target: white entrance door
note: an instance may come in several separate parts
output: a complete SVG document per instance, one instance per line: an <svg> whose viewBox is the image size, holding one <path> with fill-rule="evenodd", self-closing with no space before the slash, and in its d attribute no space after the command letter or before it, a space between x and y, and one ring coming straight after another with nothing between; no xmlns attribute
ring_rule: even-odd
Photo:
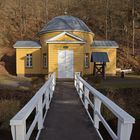
<svg viewBox="0 0 140 140"><path fill-rule="evenodd" d="M73 50L58 50L58 78L73 78Z"/></svg>

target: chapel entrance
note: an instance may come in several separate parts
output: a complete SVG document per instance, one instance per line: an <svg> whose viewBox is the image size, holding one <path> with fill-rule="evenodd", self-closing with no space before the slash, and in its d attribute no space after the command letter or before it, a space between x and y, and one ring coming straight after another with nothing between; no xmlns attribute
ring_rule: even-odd
<svg viewBox="0 0 140 140"><path fill-rule="evenodd" d="M73 63L74 65L73 60L73 50L58 50L58 78L73 78L74 76Z"/></svg>

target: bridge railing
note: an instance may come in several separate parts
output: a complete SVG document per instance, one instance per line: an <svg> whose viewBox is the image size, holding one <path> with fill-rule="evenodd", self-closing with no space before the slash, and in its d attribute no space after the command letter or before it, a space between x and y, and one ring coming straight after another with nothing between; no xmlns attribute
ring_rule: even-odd
<svg viewBox="0 0 140 140"><path fill-rule="evenodd" d="M91 86L84 80L81 77L79 72L75 73L75 79L74 83L80 98L93 124L102 140L103 140L103 138L100 133L99 130L99 122L101 122L104 126L112 138L114 140L130 140L131 135L132 131L133 124L135 123L135 119L122 109L108 98ZM117 127L117 134L113 131L103 116L101 110L101 105L103 104L116 116L118 120ZM89 107L90 105L93 111L93 117L90 113L89 111ZM93 97L93 101L89 98L90 96L90 94L92 94L94 98Z"/></svg>
<svg viewBox="0 0 140 140"><path fill-rule="evenodd" d="M55 87L56 82L55 73L51 74L50 74L47 81L25 106L13 117L10 121L12 136L13 140L29 140L30 137L36 125L38 126L38 132L36 138L36 140L38 139L40 133L42 128L43 128L43 123L46 115L49 108L50 103L53 96L53 94ZM30 115L35 109L35 115L34 119L28 129L27 131L27 127L26 122L28 118ZM45 108L45 113L43 113L43 109Z"/></svg>

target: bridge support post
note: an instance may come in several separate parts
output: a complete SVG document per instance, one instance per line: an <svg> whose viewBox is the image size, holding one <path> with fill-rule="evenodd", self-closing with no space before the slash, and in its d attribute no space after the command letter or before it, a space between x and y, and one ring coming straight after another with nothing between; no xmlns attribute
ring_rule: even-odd
<svg viewBox="0 0 140 140"><path fill-rule="evenodd" d="M75 72L75 77L74 84L78 92L79 85L77 84L79 84L78 81L77 75L81 76L80 75L80 72Z"/></svg>
<svg viewBox="0 0 140 140"><path fill-rule="evenodd" d="M83 84L80 80L79 83L79 87L80 85L79 92L80 99L82 99L83 91Z"/></svg>
<svg viewBox="0 0 140 140"><path fill-rule="evenodd" d="M101 102L95 95L94 98L94 127L97 129L99 129L99 124L100 120L98 116L99 113L100 115Z"/></svg>
<svg viewBox="0 0 140 140"><path fill-rule="evenodd" d="M37 112L39 113L38 124L38 128L39 130L43 128L43 116L42 103L42 97L41 97L38 103L37 108Z"/></svg>
<svg viewBox="0 0 140 140"><path fill-rule="evenodd" d="M52 81L52 91L56 90L55 89L56 82L55 79L55 74Z"/></svg>
<svg viewBox="0 0 140 140"><path fill-rule="evenodd" d="M85 86L84 93L84 101L85 109L88 110L88 109L89 101L88 103L89 95L89 91Z"/></svg>
<svg viewBox="0 0 140 140"><path fill-rule="evenodd" d="M55 75L54 75L49 89L50 98L50 102L53 96L53 93L55 89L56 82L55 79Z"/></svg>
<svg viewBox="0 0 140 140"><path fill-rule="evenodd" d="M15 131L16 127L17 126L11 125L11 131L13 140L16 140L16 129Z"/></svg>
<svg viewBox="0 0 140 140"><path fill-rule="evenodd" d="M23 124L15 125L17 126L12 125L11 129L13 140L25 140L26 138L26 126L25 121Z"/></svg>
<svg viewBox="0 0 140 140"><path fill-rule="evenodd" d="M53 84L51 84L49 88L50 102L53 96Z"/></svg>
<svg viewBox="0 0 140 140"><path fill-rule="evenodd" d="M119 140L130 140L131 135L132 131L132 127L133 127L132 123L124 123L120 120L118 120L118 127L117 131L118 129L117 134L119 138Z"/></svg>
<svg viewBox="0 0 140 140"><path fill-rule="evenodd" d="M50 97L49 93L50 94L48 89L47 89L45 94L46 102L46 110L47 110L51 107L49 106L50 104L49 95Z"/></svg>

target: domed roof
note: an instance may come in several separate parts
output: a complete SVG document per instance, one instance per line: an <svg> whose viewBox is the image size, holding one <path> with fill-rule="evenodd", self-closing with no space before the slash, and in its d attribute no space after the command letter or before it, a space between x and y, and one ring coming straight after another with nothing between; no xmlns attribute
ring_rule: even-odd
<svg viewBox="0 0 140 140"><path fill-rule="evenodd" d="M39 33L40 34L47 33L45 32L58 31L74 31L72 30L79 31L92 32L89 28L83 21L76 17L65 15L63 16L59 16L54 18L46 25L44 27Z"/></svg>

